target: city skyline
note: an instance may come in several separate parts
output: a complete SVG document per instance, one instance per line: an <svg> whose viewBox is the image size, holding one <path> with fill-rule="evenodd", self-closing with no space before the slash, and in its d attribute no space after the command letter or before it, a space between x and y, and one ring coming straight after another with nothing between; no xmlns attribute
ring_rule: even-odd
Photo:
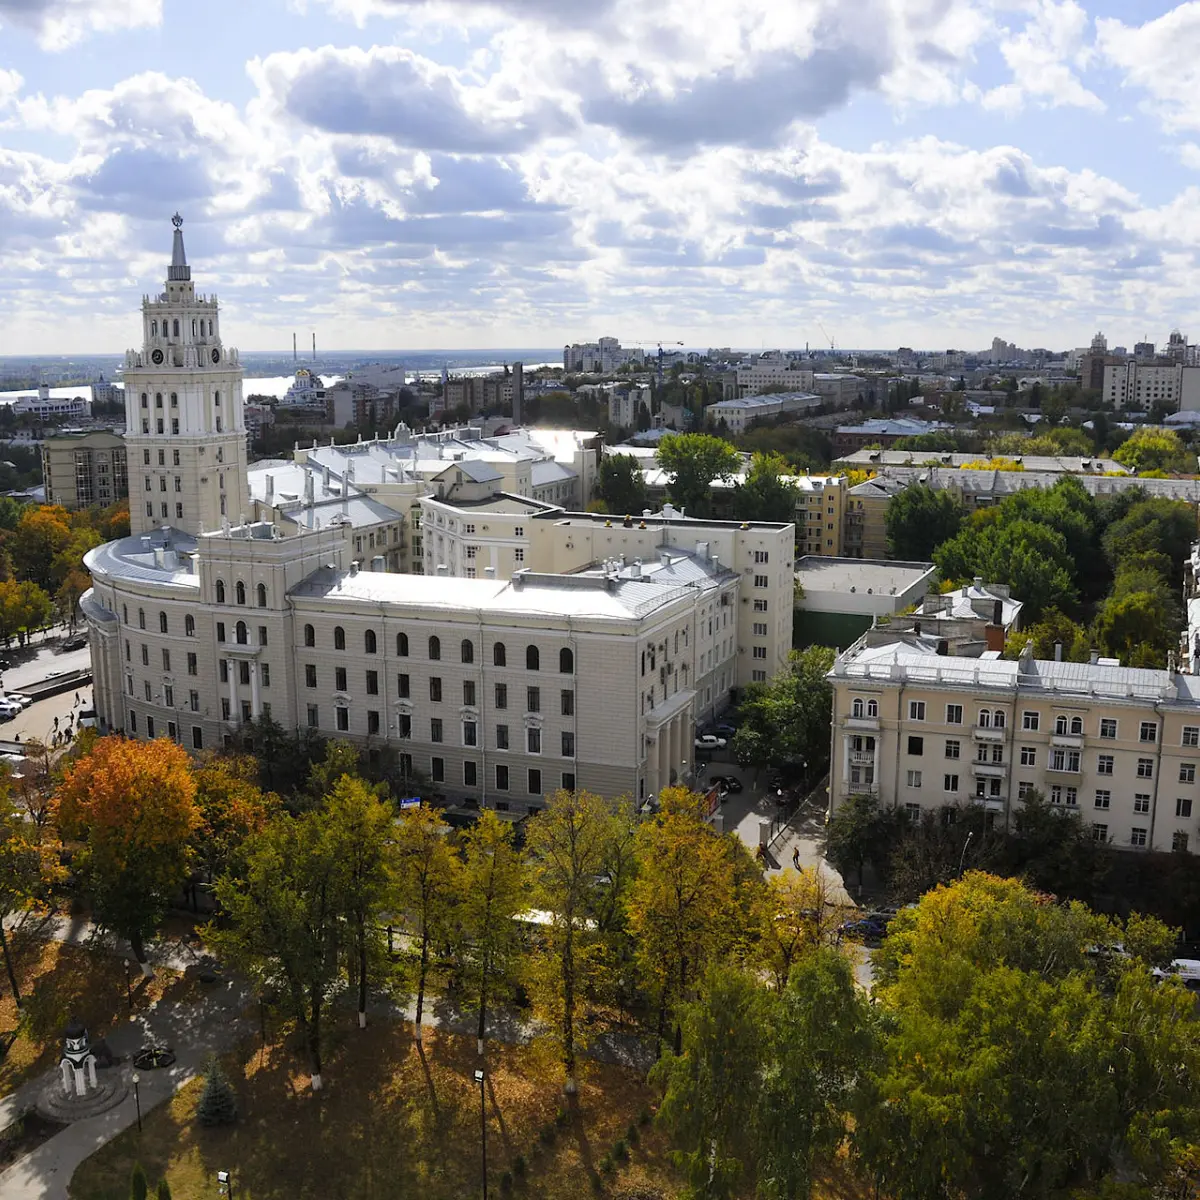
<svg viewBox="0 0 1200 1200"><path fill-rule="evenodd" d="M1195 326L1200 313L1189 279L1196 256L1200 115L1193 49L1200 40L1200 5L1062 0L870 0L772 5L766 0L707 0L703 23L683 4L636 5L629 0L262 0L251 7L220 0L203 7L158 0L0 0L0 354L108 353L137 341L127 296L159 288L172 212L181 210L203 287L221 296L231 345L275 350L317 329L322 346L385 350L406 345L488 348L559 344L610 334L627 344L662 339L694 345L985 348L996 335L1024 346L1081 347L1101 328L1112 346Z"/></svg>

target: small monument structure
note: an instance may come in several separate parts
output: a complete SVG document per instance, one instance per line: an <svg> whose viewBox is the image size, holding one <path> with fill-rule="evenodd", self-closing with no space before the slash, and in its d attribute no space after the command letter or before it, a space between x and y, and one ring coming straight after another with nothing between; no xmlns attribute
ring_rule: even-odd
<svg viewBox="0 0 1200 1200"><path fill-rule="evenodd" d="M110 1070L100 1076L97 1071L98 1064L112 1061L102 1041L94 1049L86 1026L79 1018L71 1018L63 1032L63 1052L56 1071L50 1073L37 1104L38 1111L48 1118L62 1122L71 1122L98 1115L120 1103L129 1091L119 1072Z"/></svg>
<svg viewBox="0 0 1200 1200"><path fill-rule="evenodd" d="M87 1028L79 1018L72 1018L64 1030L64 1052L59 1065L64 1095L82 1098L98 1089L96 1057L92 1052Z"/></svg>

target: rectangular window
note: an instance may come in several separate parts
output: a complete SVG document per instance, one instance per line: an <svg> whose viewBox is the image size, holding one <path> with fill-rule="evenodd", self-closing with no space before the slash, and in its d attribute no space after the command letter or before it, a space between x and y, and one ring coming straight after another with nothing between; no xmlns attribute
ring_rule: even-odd
<svg viewBox="0 0 1200 1200"><path fill-rule="evenodd" d="M759 588L767 588L769 585L769 577L765 575L756 575L754 577L754 587Z"/></svg>
<svg viewBox="0 0 1200 1200"><path fill-rule="evenodd" d="M431 677L429 681L429 696L431 702L441 702L442 698L442 682L440 677Z"/></svg>
<svg viewBox="0 0 1200 1200"><path fill-rule="evenodd" d="M1147 829L1144 827L1133 827L1131 830L1130 845L1136 847L1144 847L1147 843Z"/></svg>
<svg viewBox="0 0 1200 1200"><path fill-rule="evenodd" d="M1188 833L1181 831L1175 831L1172 836L1172 851L1179 852L1187 852L1189 844L1189 837Z"/></svg>
<svg viewBox="0 0 1200 1200"><path fill-rule="evenodd" d="M309 704L307 707L307 723L310 728L315 728L319 726L319 713L318 706Z"/></svg>
<svg viewBox="0 0 1200 1200"><path fill-rule="evenodd" d="M1183 819L1191 818L1192 813L1192 802L1191 798L1178 798L1176 801L1176 817Z"/></svg>
<svg viewBox="0 0 1200 1200"><path fill-rule="evenodd" d="M477 786L477 764L473 761L466 761L463 765L463 782L464 786L473 788Z"/></svg>
<svg viewBox="0 0 1200 1200"><path fill-rule="evenodd" d="M1184 726L1182 732L1182 737L1181 744L1186 747L1195 747L1200 746L1200 726Z"/></svg>
<svg viewBox="0 0 1200 1200"><path fill-rule="evenodd" d="M462 728L464 746L472 747L476 746L478 742L477 731L477 723L473 721L464 721Z"/></svg>
<svg viewBox="0 0 1200 1200"><path fill-rule="evenodd" d="M507 765L497 765L495 769L495 786L497 791L509 791L509 769Z"/></svg>
<svg viewBox="0 0 1200 1200"><path fill-rule="evenodd" d="M945 757L949 759L960 759L961 743L957 740L947 740L945 743Z"/></svg>
<svg viewBox="0 0 1200 1200"><path fill-rule="evenodd" d="M1032 767L1036 765L1036 749L1032 747L1021 747L1020 752L1020 765Z"/></svg>
<svg viewBox="0 0 1200 1200"><path fill-rule="evenodd" d="M170 663L170 653L169 649L163 648L161 652L162 658L162 664L164 672L170 672L171 668Z"/></svg>
<svg viewBox="0 0 1200 1200"><path fill-rule="evenodd" d="M906 775L907 787L919 789L922 785L922 772L919 770L907 770Z"/></svg>
<svg viewBox="0 0 1200 1200"><path fill-rule="evenodd" d="M474 681L469 680L463 682L463 705L469 707L474 707L476 704L476 685Z"/></svg>
<svg viewBox="0 0 1200 1200"><path fill-rule="evenodd" d="M910 755L919 756L923 755L923 737L917 736L909 736L907 740L907 751Z"/></svg>
<svg viewBox="0 0 1200 1200"><path fill-rule="evenodd" d="M1106 810L1110 808L1111 800L1111 791L1104 789L1096 789L1094 799L1094 808L1099 809Z"/></svg>
<svg viewBox="0 0 1200 1200"><path fill-rule="evenodd" d="M757 637L766 637L768 634L768 627L766 623L754 622L753 625L753 635Z"/></svg>
<svg viewBox="0 0 1200 1200"><path fill-rule="evenodd" d="M519 547L514 549L514 562L520 564L524 562L524 549Z"/></svg>
<svg viewBox="0 0 1200 1200"><path fill-rule="evenodd" d="M445 766L444 759L434 756L431 760L431 777L434 782L444 782L445 776Z"/></svg>
<svg viewBox="0 0 1200 1200"><path fill-rule="evenodd" d="M218 642L225 642L226 638L225 633L225 622L218 622L216 627L217 631L217 638Z"/></svg>
<svg viewBox="0 0 1200 1200"><path fill-rule="evenodd" d="M1110 755L1098 755L1097 774L1110 776L1114 774L1114 756Z"/></svg>
<svg viewBox="0 0 1200 1200"><path fill-rule="evenodd" d="M764 646L759 646L757 645L752 648L752 655L754 659L763 660L767 659L767 648Z"/></svg>
<svg viewBox="0 0 1200 1200"><path fill-rule="evenodd" d="M264 626L258 626L258 645L265 648L268 644L268 629Z"/></svg>
<svg viewBox="0 0 1200 1200"><path fill-rule="evenodd" d="M755 599L753 602L753 612L768 612L768 601L764 599Z"/></svg>
<svg viewBox="0 0 1200 1200"><path fill-rule="evenodd" d="M441 743L443 740L443 723L441 718L431 718L430 723L430 740L435 743Z"/></svg>
<svg viewBox="0 0 1200 1200"><path fill-rule="evenodd" d="M335 670L335 690L339 692L345 692L347 689L347 669L343 667L337 667Z"/></svg>
<svg viewBox="0 0 1200 1200"><path fill-rule="evenodd" d="M1018 784L1018 799L1025 799L1034 789L1034 784L1030 781L1020 781Z"/></svg>
<svg viewBox="0 0 1200 1200"><path fill-rule="evenodd" d="M1027 731L1039 731L1040 715L1037 711L1024 711L1022 717L1022 728Z"/></svg>
<svg viewBox="0 0 1200 1200"><path fill-rule="evenodd" d="M769 552L761 550L756 550L754 553L754 563L760 565L769 563Z"/></svg>
<svg viewBox="0 0 1200 1200"><path fill-rule="evenodd" d="M189 693L189 705L190 711L196 712L200 712L200 699L198 691L192 689Z"/></svg>
<svg viewBox="0 0 1200 1200"><path fill-rule="evenodd" d="M946 774L944 777L944 791L948 793L957 793L959 789L959 776L956 774Z"/></svg>
<svg viewBox="0 0 1200 1200"><path fill-rule="evenodd" d="M1094 841L1101 842L1107 842L1108 838L1108 828L1107 824L1092 824L1092 836Z"/></svg>
<svg viewBox="0 0 1200 1200"><path fill-rule="evenodd" d="M1072 785L1065 788L1065 802L1068 807L1076 807L1078 803L1078 789ZM993 795L999 795L999 780L992 780L991 782L994 786L992 790Z"/></svg>
<svg viewBox="0 0 1200 1200"><path fill-rule="evenodd" d="M1104 739L1115 739L1117 736L1117 720L1109 718L1105 718L1100 721L1099 736Z"/></svg>
<svg viewBox="0 0 1200 1200"><path fill-rule="evenodd" d="M311 664L305 664L305 679L306 687L311 688L315 688L318 686L317 681L317 669L315 665Z"/></svg>
<svg viewBox="0 0 1200 1200"><path fill-rule="evenodd" d="M203 732L201 727L192 727L192 743L194 749L203 749Z"/></svg>
<svg viewBox="0 0 1200 1200"><path fill-rule="evenodd" d="M335 707L336 727L339 731L348 731L349 727L349 716L348 709L343 706Z"/></svg>
<svg viewBox="0 0 1200 1200"><path fill-rule="evenodd" d="M378 711L374 710L368 710L367 715L367 731L369 735L377 735L380 731L380 715Z"/></svg>
<svg viewBox="0 0 1200 1200"><path fill-rule="evenodd" d="M497 683L495 686L495 708L499 710L503 710L507 708L507 685L503 683Z"/></svg>
<svg viewBox="0 0 1200 1200"><path fill-rule="evenodd" d="M1050 755L1049 769L1055 771L1078 772L1080 768L1080 752L1075 750L1065 750L1058 748L1053 748Z"/></svg>
<svg viewBox="0 0 1200 1200"><path fill-rule="evenodd" d="M541 773L540 769L529 769L528 774L528 790L530 795L539 796L542 794L542 790Z"/></svg>
<svg viewBox="0 0 1200 1200"><path fill-rule="evenodd" d="M366 672L366 691L368 695L378 695L379 691L378 680L378 671L371 670Z"/></svg>
<svg viewBox="0 0 1200 1200"><path fill-rule="evenodd" d="M575 695L573 690L569 689L565 689L561 691L561 715L566 716L573 716L575 711L574 702Z"/></svg>
<svg viewBox="0 0 1200 1200"><path fill-rule="evenodd" d="M1157 741L1158 723L1151 721L1145 721L1140 723L1139 740L1144 743Z"/></svg>
<svg viewBox="0 0 1200 1200"><path fill-rule="evenodd" d="M219 679L221 683L226 683L228 680L228 661L224 659L219 659Z"/></svg>
<svg viewBox="0 0 1200 1200"><path fill-rule="evenodd" d="M1055 805L1060 805L1062 801L1062 795L1063 789L1061 785L1053 785L1050 789L1050 802Z"/></svg>
<svg viewBox="0 0 1200 1200"><path fill-rule="evenodd" d="M1185 783L1194 783L1196 776L1196 765L1193 763L1180 763L1179 781Z"/></svg>
<svg viewBox="0 0 1200 1200"><path fill-rule="evenodd" d="M576 787L575 776L575 772L563 772L561 778L561 785L563 790L568 791L574 791Z"/></svg>
<svg viewBox="0 0 1200 1200"><path fill-rule="evenodd" d="M536 713L540 712L540 688L536 687L529 687L527 690L527 706L526 711L530 713Z"/></svg>
<svg viewBox="0 0 1200 1200"><path fill-rule="evenodd" d="M541 754L541 733L540 729L534 728L527 729L527 751L531 754Z"/></svg>
<svg viewBox="0 0 1200 1200"><path fill-rule="evenodd" d="M1150 810L1150 795L1138 793L1134 797L1134 812L1140 814L1148 814Z"/></svg>
<svg viewBox="0 0 1200 1200"><path fill-rule="evenodd" d="M150 681L146 680L144 683L144 693L145 699L148 703L152 701L152 690Z"/></svg>
<svg viewBox="0 0 1200 1200"><path fill-rule="evenodd" d="M1139 758L1137 761L1137 769L1136 773L1138 778L1148 779L1153 777L1153 760L1146 758Z"/></svg>
<svg viewBox="0 0 1200 1200"><path fill-rule="evenodd" d="M141 657L142 665L147 666L149 665L149 653L147 645L143 644L141 647Z"/></svg>
<svg viewBox="0 0 1200 1200"><path fill-rule="evenodd" d="M564 730L561 734L561 756L567 758L573 758L575 754L574 732Z"/></svg>
<svg viewBox="0 0 1200 1200"><path fill-rule="evenodd" d="M910 802L905 804L905 815L911 824L919 824L922 812L920 804Z"/></svg>
<svg viewBox="0 0 1200 1200"><path fill-rule="evenodd" d="M910 720L920 721L924 721L925 717L925 701L910 701L908 715Z"/></svg>
<svg viewBox="0 0 1200 1200"><path fill-rule="evenodd" d="M410 675L401 673L398 677L398 698L405 699L410 698Z"/></svg>
<svg viewBox="0 0 1200 1200"><path fill-rule="evenodd" d="M961 705L957 704L950 704L946 706L946 723L951 724L962 724L963 718L963 709Z"/></svg>

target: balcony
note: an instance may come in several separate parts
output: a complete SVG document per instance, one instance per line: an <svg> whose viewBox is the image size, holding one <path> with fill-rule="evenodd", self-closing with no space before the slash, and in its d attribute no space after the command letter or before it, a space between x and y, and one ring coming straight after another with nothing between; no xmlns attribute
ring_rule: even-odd
<svg viewBox="0 0 1200 1200"><path fill-rule="evenodd" d="M985 726L975 725L972 730L973 736L976 740L990 742L1004 742L1006 735L1006 727Z"/></svg>
<svg viewBox="0 0 1200 1200"><path fill-rule="evenodd" d="M971 766L972 772L976 777L997 778L1003 778L1007 775L1008 767L1006 763L973 762Z"/></svg>
<svg viewBox="0 0 1200 1200"><path fill-rule="evenodd" d="M857 751L851 750L849 753L849 761L851 765L866 766L874 766L876 757L874 751Z"/></svg>
<svg viewBox="0 0 1200 1200"><path fill-rule="evenodd" d="M856 783L848 780L843 782L841 792L843 796L863 795L878 796L880 791L878 782L862 783Z"/></svg>
<svg viewBox="0 0 1200 1200"><path fill-rule="evenodd" d="M844 727L848 729L857 730L878 731L880 727L880 720L876 717L847 717L844 721Z"/></svg>
<svg viewBox="0 0 1200 1200"><path fill-rule="evenodd" d="M1054 734L1051 739L1051 746L1078 749L1082 749L1084 742L1083 734L1072 735L1068 734Z"/></svg>

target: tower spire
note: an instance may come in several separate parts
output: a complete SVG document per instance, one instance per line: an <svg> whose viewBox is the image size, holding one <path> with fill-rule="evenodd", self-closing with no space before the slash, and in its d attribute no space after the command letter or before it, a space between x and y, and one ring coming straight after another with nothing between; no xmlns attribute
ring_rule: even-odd
<svg viewBox="0 0 1200 1200"><path fill-rule="evenodd" d="M174 229L172 259L168 274L168 281L191 281L190 268L187 263L182 232L183 217L177 212L172 219Z"/></svg>

